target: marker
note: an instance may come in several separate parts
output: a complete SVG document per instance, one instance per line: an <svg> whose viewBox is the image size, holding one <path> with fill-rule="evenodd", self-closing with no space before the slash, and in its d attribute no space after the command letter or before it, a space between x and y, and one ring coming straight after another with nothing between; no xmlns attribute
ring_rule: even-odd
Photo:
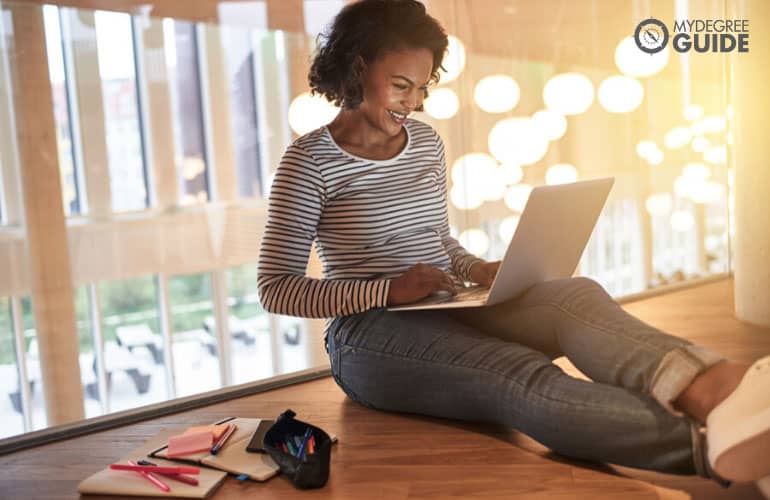
<svg viewBox="0 0 770 500"><path fill-rule="evenodd" d="M287 439L286 444L286 445L288 448L290 454L292 455L296 455L296 449L291 439Z"/></svg>
<svg viewBox="0 0 770 500"><path fill-rule="evenodd" d="M165 492L171 491L169 487L152 474L141 470L129 469L128 470L133 470L156 486L160 489ZM131 466L138 467L136 463L132 461L128 461ZM116 469L119 470L126 470L128 469ZM116 463L111 465L117 465Z"/></svg>
<svg viewBox="0 0 770 500"><path fill-rule="evenodd" d="M129 461L130 465L118 464L112 464L108 467L113 470L124 470L142 472L153 472L163 474L200 474L200 468L185 466L170 467L158 466L147 466L139 465L132 461Z"/></svg>
<svg viewBox="0 0 770 500"><path fill-rule="evenodd" d="M198 479L186 475L180 474L161 474L169 479L172 479L184 483L195 486L197 486L199 483ZM136 463L139 465L150 466L156 466L156 464L152 462L145 460L140 460Z"/></svg>
<svg viewBox="0 0 770 500"><path fill-rule="evenodd" d="M238 427L234 424L230 424L229 429L223 434L218 442L212 447L211 452L212 455L216 455L220 450L225 443L235 431Z"/></svg>
<svg viewBox="0 0 770 500"><path fill-rule="evenodd" d="M315 452L315 441L314 436L312 433L311 435L308 442L308 446L309 454L314 454Z"/></svg>
<svg viewBox="0 0 770 500"><path fill-rule="evenodd" d="M298 459L302 459L303 453L305 450L309 439L312 433L311 429L307 428L305 432L301 443L298 452L296 456Z"/></svg>

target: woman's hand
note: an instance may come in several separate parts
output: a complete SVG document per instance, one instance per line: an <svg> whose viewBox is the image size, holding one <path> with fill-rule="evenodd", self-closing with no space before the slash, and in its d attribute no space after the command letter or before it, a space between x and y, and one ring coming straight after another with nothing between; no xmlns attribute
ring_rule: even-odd
<svg viewBox="0 0 770 500"><path fill-rule="evenodd" d="M451 277L439 269L422 263L418 263L400 276L391 280L387 300L387 305L396 305L405 304L417 301L426 297L432 293L442 290L447 291L453 294L456 293L455 285Z"/></svg>
<svg viewBox="0 0 770 500"><path fill-rule="evenodd" d="M501 261L494 261L492 262L478 262L472 265L470 270L469 277L471 281L478 284L486 287L490 287L496 275Z"/></svg>

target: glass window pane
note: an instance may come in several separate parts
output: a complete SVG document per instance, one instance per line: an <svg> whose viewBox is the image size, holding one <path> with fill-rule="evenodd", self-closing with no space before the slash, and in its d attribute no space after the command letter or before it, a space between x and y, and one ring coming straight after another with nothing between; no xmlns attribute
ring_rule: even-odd
<svg viewBox="0 0 770 500"><path fill-rule="evenodd" d="M303 318L291 316L276 315L277 319L281 361L281 373L288 373L306 369L310 367L311 351L309 325L309 320Z"/></svg>
<svg viewBox="0 0 770 500"><path fill-rule="evenodd" d="M43 8L47 54L53 101L57 143L65 214L70 215L83 213L78 180L80 175L75 166L67 85L58 7L46 4Z"/></svg>
<svg viewBox="0 0 770 500"><path fill-rule="evenodd" d="M102 415L104 410L99 399L97 368L94 349L94 340L91 316L91 308L87 286L82 286L75 289L74 295L79 346L79 362L84 395L86 418Z"/></svg>
<svg viewBox="0 0 770 500"><path fill-rule="evenodd" d="M26 296L21 299L22 309L22 321L23 325L26 357L25 361L30 389L32 419L32 430L38 430L47 427L47 418L45 410L45 406L44 391L39 353L39 346L35 329L34 316L32 309L32 301L30 296Z"/></svg>
<svg viewBox="0 0 770 500"><path fill-rule="evenodd" d="M231 115L235 156L237 172L238 196L243 197L261 197L262 189L261 167L259 149L258 111L256 101L256 82L254 72L255 57L251 41L251 33L246 29L227 27L222 27L222 38L226 63L226 68L229 85Z"/></svg>
<svg viewBox="0 0 770 500"><path fill-rule="evenodd" d="M5 198L3 176L3 165L2 158L0 155L0 225L7 224L6 219ZM1 16L0 18L0 41L2 42L0 45L0 58L4 59L10 55L10 51L6 48L11 44L6 41L5 27L5 23ZM0 103L3 106L8 106L7 101Z"/></svg>
<svg viewBox="0 0 770 500"><path fill-rule="evenodd" d="M21 402L21 397L18 385L18 369L10 308L10 299L0 297L0 382L2 398L0 405L0 438L16 435L24 432Z"/></svg>
<svg viewBox="0 0 770 500"><path fill-rule="evenodd" d="M214 316L212 298L211 278L208 273L178 276L169 279L169 292L172 317L174 370L177 398L222 387L219 368L218 350L214 325Z"/></svg>
<svg viewBox="0 0 770 500"><path fill-rule="evenodd" d="M195 23L168 19L164 19L163 23L167 70L169 77L172 105L178 182L181 204L201 203L209 200L208 174L207 170L201 87L198 53L198 45Z"/></svg>
<svg viewBox="0 0 770 500"><path fill-rule="evenodd" d="M272 348L270 340L270 319L268 313L261 306L257 292L257 264L247 264L227 271L228 302L230 313L229 325L232 357L232 383L238 384L270 377L274 374L272 359Z"/></svg>
<svg viewBox="0 0 770 500"><path fill-rule="evenodd" d="M130 15L112 12L96 11L95 16L99 70L102 81L106 134L110 171L112 206L115 211L141 210L148 206L146 174L142 153L142 142L139 121L133 40Z"/></svg>
<svg viewBox="0 0 770 500"><path fill-rule="evenodd" d="M304 0L303 4L304 8L304 21L306 33L316 36L324 31L327 26L347 3L346 0Z"/></svg>
<svg viewBox="0 0 770 500"><path fill-rule="evenodd" d="M107 375L107 388L110 411L117 411L161 401L167 399L160 321L158 288L154 277L149 276L102 283L99 289L104 341L104 356Z"/></svg>
<svg viewBox="0 0 770 500"><path fill-rule="evenodd" d="M3 179L2 170L2 162L0 159L0 225L6 224L5 215L5 200Z"/></svg>

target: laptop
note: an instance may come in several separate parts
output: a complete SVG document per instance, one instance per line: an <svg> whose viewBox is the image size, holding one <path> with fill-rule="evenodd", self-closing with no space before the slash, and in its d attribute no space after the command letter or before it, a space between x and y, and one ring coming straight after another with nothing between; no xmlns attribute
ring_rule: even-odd
<svg viewBox="0 0 770 500"><path fill-rule="evenodd" d="M414 303L388 307L390 311L473 307L493 305L515 298L531 286L540 282L571 277L575 271L615 179L610 177L557 185L538 186L532 190L496 276L490 288L477 285L460 289L455 296L442 290Z"/></svg>

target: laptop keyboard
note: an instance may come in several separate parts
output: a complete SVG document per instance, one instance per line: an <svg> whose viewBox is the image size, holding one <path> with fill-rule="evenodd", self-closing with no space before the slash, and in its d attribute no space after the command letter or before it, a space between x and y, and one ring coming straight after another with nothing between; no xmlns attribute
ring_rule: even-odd
<svg viewBox="0 0 770 500"><path fill-rule="evenodd" d="M462 301L484 299L487 297L489 290L488 288L481 286L473 286L468 288L460 289L458 292L452 299L454 301Z"/></svg>

